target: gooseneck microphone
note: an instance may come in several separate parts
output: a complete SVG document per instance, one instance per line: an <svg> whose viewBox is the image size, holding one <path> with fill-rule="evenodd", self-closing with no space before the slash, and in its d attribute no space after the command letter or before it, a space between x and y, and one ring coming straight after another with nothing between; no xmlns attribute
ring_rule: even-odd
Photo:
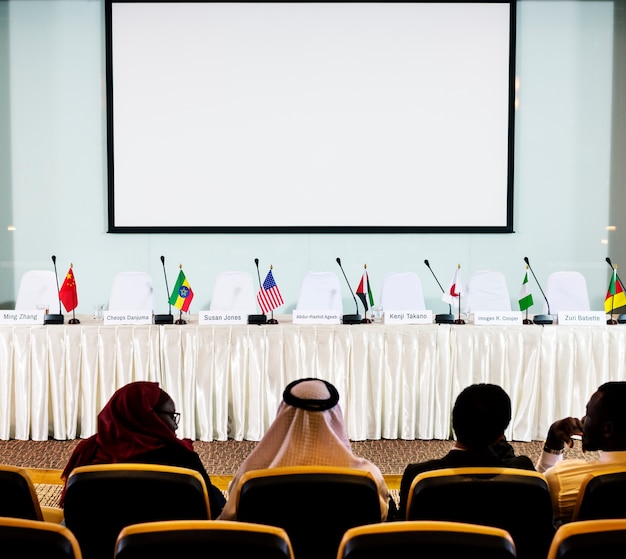
<svg viewBox="0 0 626 559"><path fill-rule="evenodd" d="M452 312L452 307L449 303L449 314L439 314L435 315L435 322L438 324L453 324L455 321L454 316ZM443 294L445 292L441 284L437 278L434 272L430 266L428 259L424 259L424 264L428 267L430 271L440 288Z"/></svg>
<svg viewBox="0 0 626 559"><path fill-rule="evenodd" d="M524 257L524 261L530 270L541 293L545 301L547 306L548 314L538 314L533 317L533 322L540 325L553 324L553 318L550 311L550 304L531 266L530 265L528 257Z"/></svg>
<svg viewBox="0 0 626 559"><path fill-rule="evenodd" d="M166 292L168 301L169 309L169 314L154 314L154 324L173 324L174 320L171 310L171 304L169 303L170 295L166 271L165 266L165 257L161 254L160 258L162 265L166 288Z"/></svg>
<svg viewBox="0 0 626 559"><path fill-rule="evenodd" d="M342 324L360 324L362 321L361 316L358 311L358 304L356 296L351 287L341 263L341 259L337 256L336 261L340 268L347 283L355 303L356 314L343 314Z"/></svg>
<svg viewBox="0 0 626 559"><path fill-rule="evenodd" d="M267 324L267 318L266 314L248 314L248 324L255 324L259 325L263 324ZM255 258L254 260L257 272L258 281L260 290L263 289L260 276L259 267L259 259Z"/></svg>
<svg viewBox="0 0 626 559"><path fill-rule="evenodd" d="M57 270L56 263L56 256L52 255L52 259L53 263L56 282L57 290L57 294L59 305L59 314L46 314L44 318L44 324L64 324L64 317L62 313L62 304L60 294L60 289Z"/></svg>

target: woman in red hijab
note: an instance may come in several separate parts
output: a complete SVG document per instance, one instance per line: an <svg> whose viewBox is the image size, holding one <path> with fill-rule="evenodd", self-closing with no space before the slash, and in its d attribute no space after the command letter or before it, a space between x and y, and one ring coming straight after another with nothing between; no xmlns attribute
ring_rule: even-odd
<svg viewBox="0 0 626 559"><path fill-rule="evenodd" d="M97 422L97 433L79 443L74 450L62 474L62 479L66 482L69 475L75 467L92 464L111 463L139 463L158 464L190 468L201 473L207 486L212 518L217 518L226 502L222 492L212 484L209 476L194 448L191 440L178 438L175 433L180 415L175 409L175 405L171 397L156 382L138 381L127 384L116 391L98 415ZM60 502L62 507L65 493L64 486Z"/></svg>

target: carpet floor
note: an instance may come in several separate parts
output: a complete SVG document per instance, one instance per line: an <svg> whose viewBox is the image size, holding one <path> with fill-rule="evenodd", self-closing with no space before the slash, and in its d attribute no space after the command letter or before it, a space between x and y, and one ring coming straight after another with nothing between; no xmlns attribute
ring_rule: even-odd
<svg viewBox="0 0 626 559"><path fill-rule="evenodd" d="M41 503L47 506L57 506L61 485L60 473L79 440L61 441L54 440L44 441L27 441L9 440L0 442L0 463L27 468L31 471ZM354 453L375 463L381 470L393 495L397 498L397 490L406 464L444 456L452 446L452 442L447 440L369 440L365 441L351 442ZM229 441L194 442L194 446L216 486L225 491L229 481L245 458L254 447L257 442L227 440ZM543 441L512 442L517 454L525 454L535 462L541 453ZM579 446L566 450L566 457L577 458L583 456Z"/></svg>

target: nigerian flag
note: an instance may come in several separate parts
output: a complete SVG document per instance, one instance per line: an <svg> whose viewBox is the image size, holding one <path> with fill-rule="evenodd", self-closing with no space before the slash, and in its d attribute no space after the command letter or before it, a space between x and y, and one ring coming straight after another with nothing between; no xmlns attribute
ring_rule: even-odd
<svg viewBox="0 0 626 559"><path fill-rule="evenodd" d="M528 284L528 272L526 272L524 277L519 295L519 303L520 311L523 311L529 308L534 304L533 297Z"/></svg>

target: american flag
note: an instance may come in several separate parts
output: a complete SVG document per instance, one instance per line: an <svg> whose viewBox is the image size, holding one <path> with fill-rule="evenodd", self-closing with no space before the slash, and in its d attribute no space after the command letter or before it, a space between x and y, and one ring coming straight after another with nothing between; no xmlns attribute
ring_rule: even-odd
<svg viewBox="0 0 626 559"><path fill-rule="evenodd" d="M283 298L275 281L271 269L270 269L257 295L257 300L261 309L264 314L284 304Z"/></svg>

